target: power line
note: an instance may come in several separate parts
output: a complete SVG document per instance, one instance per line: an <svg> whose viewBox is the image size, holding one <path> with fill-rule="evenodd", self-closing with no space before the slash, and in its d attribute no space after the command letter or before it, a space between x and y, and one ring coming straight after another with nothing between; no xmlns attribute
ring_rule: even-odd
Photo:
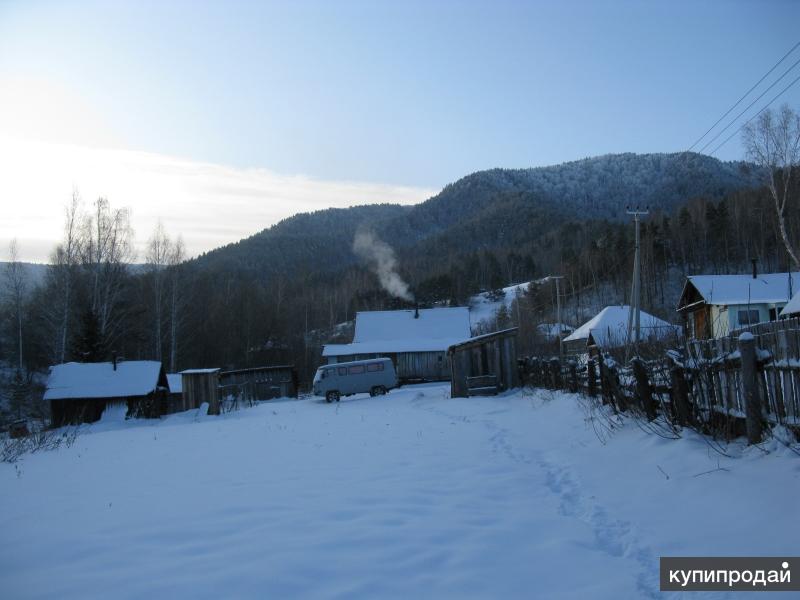
<svg viewBox="0 0 800 600"><path fill-rule="evenodd" d="M747 92L738 99L736 103L727 110L704 134L697 139L687 151L688 153L690 151L704 138L729 114L756 88L800 45L798 41L779 61L772 66L767 73L760 78Z"/></svg>
<svg viewBox="0 0 800 600"><path fill-rule="evenodd" d="M791 71L800 63L800 59L799 59L794 63L777 79L768 87L743 110L710 140L697 152L701 153L715 141L745 113L765 95Z"/></svg>
<svg viewBox="0 0 800 600"><path fill-rule="evenodd" d="M799 81L800 81L800 76L798 76L780 92L775 96L763 107L746 121L741 126L710 152L712 156L723 146L742 130L745 126L762 113L776 100Z"/></svg>

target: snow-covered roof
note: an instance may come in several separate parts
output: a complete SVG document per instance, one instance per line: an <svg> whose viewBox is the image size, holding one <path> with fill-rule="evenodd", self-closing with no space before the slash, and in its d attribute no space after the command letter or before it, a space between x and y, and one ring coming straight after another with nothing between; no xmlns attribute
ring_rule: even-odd
<svg viewBox="0 0 800 600"><path fill-rule="evenodd" d="M360 354L435 351L446 351L448 347L471 337L469 309L465 307L449 308L419 309L419 318L415 318L415 310L379 311L365 311L356 314L355 334L352 344L329 344L324 347L323 356L336 356Z"/></svg>
<svg viewBox="0 0 800 600"><path fill-rule="evenodd" d="M630 309L629 305L607 306L589 321L578 328L570 335L563 340L566 342L580 340L588 340L590 334L596 344L606 347L624 343L627 337L628 318ZM644 311L640 311L640 327L642 339L651 337L662 338L672 336L680 332L681 328L660 319Z"/></svg>
<svg viewBox="0 0 800 600"><path fill-rule="evenodd" d="M692 304L686 296L691 284L700 295L705 303L718 305L773 304L787 302L790 296L790 276L792 280L791 289L796 290L800 287L800 275L793 273L771 273L758 275L755 279L750 275L697 275L688 277L678 307L678 311Z"/></svg>
<svg viewBox="0 0 800 600"><path fill-rule="evenodd" d="M168 381L170 392L174 394L178 393L182 393L182 377L180 373L170 373L166 375Z"/></svg>
<svg viewBox="0 0 800 600"><path fill-rule="evenodd" d="M162 367L159 361L119 361L115 370L111 362L93 363L66 363L52 366L43 400L81 399L86 398L109 398L147 395L158 387Z"/></svg>
<svg viewBox="0 0 800 600"><path fill-rule="evenodd" d="M196 369L188 369L180 372L179 375L190 374L209 374L219 372L221 368L200 368Z"/></svg>
<svg viewBox="0 0 800 600"><path fill-rule="evenodd" d="M798 291L791 299L782 310L780 314L782 316L788 316L792 315L796 316L800 315L800 291Z"/></svg>

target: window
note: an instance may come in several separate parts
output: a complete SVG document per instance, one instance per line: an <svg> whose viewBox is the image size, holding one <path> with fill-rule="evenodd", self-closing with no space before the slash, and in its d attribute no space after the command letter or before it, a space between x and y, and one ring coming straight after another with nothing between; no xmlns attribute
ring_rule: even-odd
<svg viewBox="0 0 800 600"><path fill-rule="evenodd" d="M341 376L343 376L347 375L347 368L345 367L339 367L338 370L338 374Z"/></svg>
<svg viewBox="0 0 800 600"><path fill-rule="evenodd" d="M756 309L750 309L746 310L738 310L738 320L740 325L750 325L755 324L760 322L759 311Z"/></svg>
<svg viewBox="0 0 800 600"><path fill-rule="evenodd" d="M384 369L384 364L382 363L372 363L367 365L367 370L368 372L372 372L383 371Z"/></svg>
<svg viewBox="0 0 800 600"><path fill-rule="evenodd" d="M363 365L356 365L348 368L349 374L352 375L357 374L361 374L365 372L365 369Z"/></svg>

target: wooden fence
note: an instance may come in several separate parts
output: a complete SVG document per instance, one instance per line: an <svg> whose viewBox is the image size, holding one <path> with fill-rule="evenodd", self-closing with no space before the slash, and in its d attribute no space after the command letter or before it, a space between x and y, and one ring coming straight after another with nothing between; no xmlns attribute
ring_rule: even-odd
<svg viewBox="0 0 800 600"><path fill-rule="evenodd" d="M556 358L544 359L537 357L522 359L519 364L523 380L530 385L579 392L596 397L620 410L637 409L652 420L659 412L681 425L694 425L729 438L747 433L751 442L759 441L763 424L788 426L797 436L800 431L800 318L763 323L719 339L686 341L682 349L664 349L659 357L649 360L635 359L623 367L604 353L561 362Z"/></svg>

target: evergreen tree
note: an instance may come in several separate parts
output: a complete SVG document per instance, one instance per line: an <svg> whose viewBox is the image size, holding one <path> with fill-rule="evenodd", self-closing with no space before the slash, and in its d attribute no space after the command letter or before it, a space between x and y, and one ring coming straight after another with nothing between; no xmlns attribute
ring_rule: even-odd
<svg viewBox="0 0 800 600"><path fill-rule="evenodd" d="M107 355L100 329L99 319L92 309L88 308L83 315L81 321L80 329L76 338L73 354L80 362L100 362L106 359Z"/></svg>

